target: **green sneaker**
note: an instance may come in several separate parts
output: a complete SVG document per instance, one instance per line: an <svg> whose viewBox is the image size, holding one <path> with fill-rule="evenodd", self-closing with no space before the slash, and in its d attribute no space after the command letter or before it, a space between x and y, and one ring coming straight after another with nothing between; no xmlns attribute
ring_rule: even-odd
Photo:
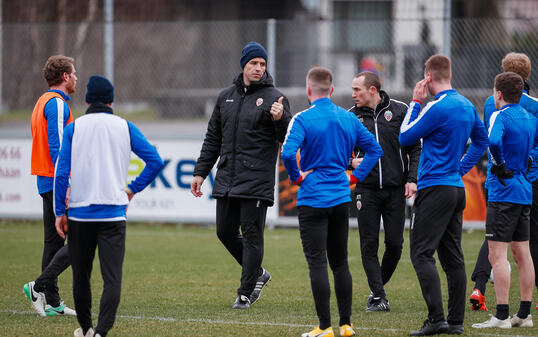
<svg viewBox="0 0 538 337"><path fill-rule="evenodd" d="M26 283L23 288L23 292L26 296L32 305L33 309L41 316L45 317L46 316L44 310L45 297L44 293L35 291L34 288L35 282L31 281L33 282Z"/></svg>
<svg viewBox="0 0 538 337"><path fill-rule="evenodd" d="M46 316L55 316L60 315L76 316L76 311L66 306L63 301L62 301L58 307L53 307L47 304L45 307L45 312Z"/></svg>

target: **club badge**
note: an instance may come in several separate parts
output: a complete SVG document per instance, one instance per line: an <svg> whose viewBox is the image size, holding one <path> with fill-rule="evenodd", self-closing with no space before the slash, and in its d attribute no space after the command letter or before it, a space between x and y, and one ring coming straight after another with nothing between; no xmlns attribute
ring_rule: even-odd
<svg viewBox="0 0 538 337"><path fill-rule="evenodd" d="M359 120L362 124L364 122L363 118L359 118Z"/></svg>
<svg viewBox="0 0 538 337"><path fill-rule="evenodd" d="M259 105L263 104L263 98L258 98L256 101L256 106L261 106Z"/></svg>
<svg viewBox="0 0 538 337"><path fill-rule="evenodd" d="M390 122L391 118L392 120L393 114L390 110L389 110L387 110L384 114L385 119Z"/></svg>

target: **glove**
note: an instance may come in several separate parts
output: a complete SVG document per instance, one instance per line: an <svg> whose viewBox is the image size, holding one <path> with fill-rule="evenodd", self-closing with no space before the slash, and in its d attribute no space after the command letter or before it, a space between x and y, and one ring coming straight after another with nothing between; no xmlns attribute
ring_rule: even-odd
<svg viewBox="0 0 538 337"><path fill-rule="evenodd" d="M504 179L508 179L513 177L513 172L511 171L507 171L505 167L505 163L504 162L498 165L492 165L491 169L491 173L495 174L497 177L499 181L503 186L507 186L504 180Z"/></svg>
<svg viewBox="0 0 538 337"><path fill-rule="evenodd" d="M527 172L526 170L526 175L528 175L532 167L533 162L533 158L531 157L529 157L528 161Z"/></svg>
<svg viewBox="0 0 538 337"><path fill-rule="evenodd" d="M352 173L349 178L349 184L352 185L353 185L359 182L359 180L360 179L356 178Z"/></svg>
<svg viewBox="0 0 538 337"><path fill-rule="evenodd" d="M303 180L303 176L301 175L298 180L294 181L292 181L292 184L296 185L300 185Z"/></svg>

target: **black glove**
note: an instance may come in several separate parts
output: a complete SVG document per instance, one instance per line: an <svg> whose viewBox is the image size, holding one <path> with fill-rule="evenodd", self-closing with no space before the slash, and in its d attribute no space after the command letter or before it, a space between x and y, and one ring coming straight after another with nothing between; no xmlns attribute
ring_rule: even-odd
<svg viewBox="0 0 538 337"><path fill-rule="evenodd" d="M531 157L529 157L528 161L527 172L526 170L526 174L527 176L530 171L532 167L533 162L533 158Z"/></svg>
<svg viewBox="0 0 538 337"><path fill-rule="evenodd" d="M513 172L511 171L507 171L505 167L505 163L504 162L499 165L492 165L491 169L491 173L495 174L497 177L500 183L504 186L506 186L504 179L508 179L513 177Z"/></svg>

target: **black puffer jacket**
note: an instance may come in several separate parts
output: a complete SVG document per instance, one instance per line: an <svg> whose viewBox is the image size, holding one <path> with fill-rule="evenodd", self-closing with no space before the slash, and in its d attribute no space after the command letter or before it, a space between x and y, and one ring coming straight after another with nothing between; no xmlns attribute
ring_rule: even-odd
<svg viewBox="0 0 538 337"><path fill-rule="evenodd" d="M381 101L377 106L375 111L369 107L359 107L355 106L350 109L359 119L363 124L376 138L382 149L384 154L378 163L360 185L372 188L394 187L403 185L407 182L417 182L417 173L421 149L421 145L420 141L412 146L406 147L402 147L398 139L401 125L405 116L407 109L407 105L402 102L390 99L387 93L380 90ZM357 157L363 157L365 153L356 148L355 153Z"/></svg>
<svg viewBox="0 0 538 337"><path fill-rule="evenodd" d="M284 141L288 124L291 118L288 99L284 97L283 103L284 111L280 120L274 121L270 113L271 105L279 99L283 94L274 87L272 77L266 72L261 80L246 89L243 83L243 73L239 74L233 85L220 93L210 120L204 142L193 173L206 178L219 157L213 191L213 198L230 197L266 200L271 206L274 202L275 166L279 148L279 143Z"/></svg>

